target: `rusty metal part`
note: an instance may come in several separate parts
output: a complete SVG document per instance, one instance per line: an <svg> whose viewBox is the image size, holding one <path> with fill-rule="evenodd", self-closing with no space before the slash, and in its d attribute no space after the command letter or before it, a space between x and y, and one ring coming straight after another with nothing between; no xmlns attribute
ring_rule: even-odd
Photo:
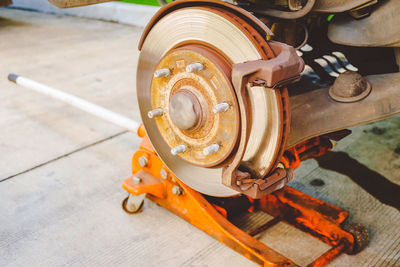
<svg viewBox="0 0 400 267"><path fill-rule="evenodd" d="M400 73L393 73L391 74L386 74L366 76L373 89L367 97L357 102L351 103L342 103L332 100L329 95L329 88L323 88L298 95L290 97L291 109L291 130L287 144L287 147L291 147L305 140L328 133L333 132L376 121L400 114Z"/></svg>
<svg viewBox="0 0 400 267"><path fill-rule="evenodd" d="M329 90L329 94L332 99L336 101L345 103L356 102L361 100L368 96L372 89L371 85L368 80L361 76L360 73L347 71L348 72L341 73L336 79L333 85Z"/></svg>
<svg viewBox="0 0 400 267"><path fill-rule="evenodd" d="M324 266L328 264L345 250L345 244L343 243L339 243L339 244L333 247L326 252L322 255L313 261L311 264L307 265L308 266Z"/></svg>
<svg viewBox="0 0 400 267"><path fill-rule="evenodd" d="M266 32L261 34L243 19L234 14L239 14L236 9L228 10L214 7L207 8L203 6L189 8L182 8L164 16L152 27L150 32L145 33L146 38L141 47L138 70L138 98L143 120L148 134L159 154L169 168L188 185L206 194L217 196L227 196L235 194L235 191L221 185L221 167L212 169L200 168L186 163L178 157L171 157L169 151L170 146L166 144L153 121L149 121L145 115L147 111L156 107L149 105L150 94L148 89L158 62L171 48L174 50L183 46L196 44L208 47L234 64L259 59L268 59L274 57L274 53L265 40ZM265 90L263 99L257 99L250 89L239 104L244 121L252 121L251 113L242 107L244 103L248 104L248 97L261 103L260 108L270 107L272 109L263 111L263 120L267 122L273 120L278 130L273 139L266 141L274 144L275 149L271 149L270 159L265 170L271 170L278 162L283 150L287 134L288 111L287 94L281 94L281 90ZM276 106L269 105L267 101L276 101ZM224 35L220 32L229 32L229 35ZM286 112L282 110L282 105L286 108ZM210 2L214 5L219 5L219 3ZM247 138L247 127L244 134ZM253 142L250 135L249 143ZM174 2L171 7L177 7ZM158 116L155 121L161 120ZM175 25L172 29L169 25ZM244 127L241 121L240 127Z"/></svg>
<svg viewBox="0 0 400 267"><path fill-rule="evenodd" d="M275 217L279 217L284 221L334 247L344 244L343 248L345 252L351 254L354 249L354 236L340 227L348 217L348 212L330 204L309 196L290 187L287 186L283 189L266 196L259 201L259 208L264 211Z"/></svg>
<svg viewBox="0 0 400 267"><path fill-rule="evenodd" d="M305 16L310 12L311 12L316 2L316 0L307 0L307 3L301 9L294 11L282 11L282 10L266 8L264 3L264 5L256 4L257 5L251 4L245 8L257 14L269 17L273 17L283 19L296 19L301 18Z"/></svg>
<svg viewBox="0 0 400 267"><path fill-rule="evenodd" d="M398 15L400 12L400 1L382 1L382 3L377 6L377 8L372 11L370 16L359 20L356 20L348 16L337 16L329 25L328 32L328 36L331 41L338 44L353 46L380 47L384 46L395 47L400 47L400 16Z"/></svg>
<svg viewBox="0 0 400 267"><path fill-rule="evenodd" d="M106 2L115 1L113 0L48 0L49 2L59 8L68 8L75 7L84 6L101 3Z"/></svg>
<svg viewBox="0 0 400 267"><path fill-rule="evenodd" d="M370 15L372 10L372 6L378 3L378 0L374 0L350 10L349 13L352 17L356 19L360 19L366 17Z"/></svg>
<svg viewBox="0 0 400 267"><path fill-rule="evenodd" d="M138 95L141 112L151 109L160 108L167 111L173 93L189 89L197 98L202 110L197 114L205 114L204 123L200 123L195 130L184 132L170 120L167 113L150 121L143 115L143 120L150 138L161 157L169 168L193 188L209 195L222 196L220 192L225 192L226 188L222 189L219 176L214 171L222 167L222 183L235 190L257 198L280 188L295 176L290 169L274 171L283 153L289 129L288 125L289 113L286 89L276 89L287 83L297 80L304 67L304 63L292 47L276 42L266 43L267 31L261 34L244 20L226 9L199 6L177 10L162 17L152 28L143 44L138 70ZM237 134L232 131L235 138L224 138L223 133L215 132L210 125L217 125L214 115L202 109L210 110L212 97L205 97L207 93L206 86L198 81L198 77L203 71L203 64L197 72L178 71L197 62L202 63L214 73L219 69L226 69L220 65L212 67L222 57L234 64L232 79L240 112L240 123L234 123L241 126L238 145L236 142ZM152 79L150 96L146 88L148 71L154 69L171 69L171 75L165 77ZM172 157L165 151L173 147L184 145L185 149L176 157ZM207 47L212 57L206 56L209 60L196 56L193 50L201 51ZM152 60L156 61L156 55L166 53L166 49L173 47L159 63L146 66ZM220 148L214 153L204 153L204 148L216 143ZM204 167L214 167L214 169L195 169L199 178L194 177L193 165ZM237 181L244 177L251 182L239 186ZM199 120L200 115L196 115L189 127ZM231 36L226 39L220 32L229 32ZM172 32L165 25L176 25ZM157 126L158 133L152 130L154 122ZM206 176L214 185L207 186ZM236 141L227 145L224 139ZM217 103L228 102L218 98ZM184 53L190 56L181 60ZM193 43L197 43L199 47L194 49ZM146 103L151 98L151 107ZM163 137L165 144L160 140L159 135ZM173 61L168 58L175 55ZM157 48L161 43L164 48ZM213 139L206 139L209 134ZM229 104L237 102L232 99ZM218 32L212 31L218 27ZM225 80L226 85L231 84Z"/></svg>
<svg viewBox="0 0 400 267"><path fill-rule="evenodd" d="M368 230L362 225L358 223L354 223L348 222L344 224L343 229L348 232L352 234L354 238L354 244L353 249L350 254L356 254L364 249L369 243L370 238Z"/></svg>
<svg viewBox="0 0 400 267"><path fill-rule="evenodd" d="M282 113L281 135L274 135L273 133L279 133L279 126L274 126L269 120L265 125L260 123L261 119L254 121L251 126L246 119L246 110L248 114L249 104L245 100L245 95L257 88L262 88L263 92L267 92L274 87L299 79L299 75L304 67L304 62L296 54L293 47L282 44L271 42L271 46L277 57L268 61L264 60L252 61L244 63L235 64L232 73L232 81L237 95L241 113L242 132L240 137L238 149L234 159L230 165L223 169L222 178L223 184L254 198L259 198L277 189L293 179L292 175L289 171L282 175L276 181L273 173L270 177L266 177L273 167L275 168L282 155L285 146L288 129L286 120L289 118L288 103L282 103L281 115ZM238 185L238 181L246 177L243 172L238 170L241 165L246 167L249 171L248 175L254 179L252 183L247 183L246 186ZM254 110L261 108L260 104L251 103L252 113L256 114L260 111ZM256 136L255 138L246 139L251 135ZM282 95L288 92L283 90ZM270 143L261 144L267 141ZM250 85L255 83L255 87ZM269 183L270 179L274 183ZM269 64L270 61L274 63Z"/></svg>
<svg viewBox="0 0 400 267"><path fill-rule="evenodd" d="M318 0L314 6L313 11L318 12L337 13L344 12L365 4L369 2L371 2L371 0Z"/></svg>
<svg viewBox="0 0 400 267"><path fill-rule="evenodd" d="M287 2L288 6L291 11L297 11L303 8L303 5L301 0L288 0Z"/></svg>
<svg viewBox="0 0 400 267"><path fill-rule="evenodd" d="M258 199L266 195L282 188L289 182L295 178L295 171L291 168L286 169L282 168L276 168L274 172L267 177L260 179L252 179L242 173L236 176L236 182L238 187L249 196L253 198Z"/></svg>
<svg viewBox="0 0 400 267"><path fill-rule="evenodd" d="M276 57L267 61L268 60L258 60L241 63L235 65L233 71L232 78L234 86L238 86L241 84L243 77L246 77L248 83L252 83L256 82L260 83L261 82L265 87L272 88L278 87L297 80L300 78L300 74L304 68L304 62L297 54L295 49L291 46L278 42L270 41L269 44L275 53Z"/></svg>
<svg viewBox="0 0 400 267"><path fill-rule="evenodd" d="M189 163L203 167L211 167L221 164L230 156L236 145L239 133L239 111L234 91L230 83L230 64L224 58L205 46L197 45L185 45L177 49L174 49L161 59L156 69L170 68L171 74L167 77L161 78L153 78L151 85L151 102L152 108L160 108L166 111L164 116L154 119L159 132L170 148L183 144L187 147L185 153L180 153L178 156ZM213 106L224 101L231 107L225 112L215 114L212 110ZM192 72L187 72L186 67L190 64L200 62L205 66L202 71ZM217 144L221 147L218 152L211 155L204 155L203 149L213 144ZM186 107L180 107L184 100Z"/></svg>
<svg viewBox="0 0 400 267"><path fill-rule="evenodd" d="M132 182L132 178L126 179L122 185L125 190L134 195L146 194L148 198L174 213L247 258L262 266L298 266L294 262L265 245L252 236L258 234L279 222L285 222L309 234L333 247L308 266L324 266L341 253L351 253L355 252L357 232L366 234L361 227L357 227L357 231L347 232L341 226L348 217L348 212L339 208L319 200L286 186L280 190L264 197L258 201L243 196L228 198L206 198L183 183L172 174L165 179L160 176L160 170L165 170L166 166L160 160L146 136L140 145L139 149L132 158L132 171L133 177L140 177L142 182L138 184ZM247 210L249 211L260 210L276 217L248 234L231 223L228 219L239 215ZM144 167L139 165L138 160L141 156L149 159L149 165Z"/></svg>
<svg viewBox="0 0 400 267"><path fill-rule="evenodd" d="M337 137L333 133L333 136L329 135L319 136L305 141L298 144L297 145L286 150L282 158L281 157L281 162L285 168L290 168L295 169L299 167L301 162L309 159L318 157L322 155L331 150L333 146L331 141L332 137L335 138L342 138L346 134L350 134L345 131L345 133L336 133Z"/></svg>

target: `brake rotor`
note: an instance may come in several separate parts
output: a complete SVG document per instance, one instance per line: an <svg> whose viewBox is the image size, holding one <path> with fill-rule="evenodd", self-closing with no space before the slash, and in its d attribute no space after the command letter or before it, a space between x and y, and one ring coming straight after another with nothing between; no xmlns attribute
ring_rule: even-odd
<svg viewBox="0 0 400 267"><path fill-rule="evenodd" d="M186 7L172 12L161 18L152 28L143 43L139 59L137 78L137 90L140 112L148 136L158 154L164 163L179 179L192 188L204 194L221 197L234 195L239 193L221 184L222 168L231 162L236 150L240 131L239 106L230 80L232 65L252 60L267 59L274 56L262 35L243 20L229 11L214 7ZM261 178L277 165L277 159L282 147L282 134L283 122L281 94L279 90L267 90L259 85L248 89L248 100L251 112L249 119L252 126L243 160L243 167L257 178Z"/></svg>

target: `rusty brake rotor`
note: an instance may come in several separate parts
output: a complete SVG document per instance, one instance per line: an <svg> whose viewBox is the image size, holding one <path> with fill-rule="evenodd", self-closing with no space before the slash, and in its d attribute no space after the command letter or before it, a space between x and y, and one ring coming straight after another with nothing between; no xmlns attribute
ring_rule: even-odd
<svg viewBox="0 0 400 267"><path fill-rule="evenodd" d="M238 148L245 146L240 156L240 164L255 178L263 178L276 166L283 150L287 134L288 112L283 110L285 102L287 106L287 94L281 94L281 90L269 89L259 85L249 84L243 98L239 102L237 89L233 88L231 80L232 65L257 60L267 60L274 57L274 53L265 40L267 33L258 31L239 16L225 8L201 6L181 8L165 15L151 28L142 44L138 67L137 92L142 119L151 142L162 160L175 175L187 185L202 193L218 197L236 195L238 192L222 184L222 169L238 159ZM250 126L248 133L243 130L243 122Z"/></svg>

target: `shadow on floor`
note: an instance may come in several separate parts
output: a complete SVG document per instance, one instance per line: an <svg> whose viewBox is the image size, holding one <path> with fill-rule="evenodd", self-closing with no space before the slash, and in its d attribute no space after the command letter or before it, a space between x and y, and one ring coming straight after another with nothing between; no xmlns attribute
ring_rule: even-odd
<svg viewBox="0 0 400 267"><path fill-rule="evenodd" d="M356 160L352 158L345 152L335 152L331 151L316 159L320 167L346 175L366 191L377 199L383 203L396 208L400 211L400 186L390 181L380 174L370 169Z"/></svg>
<svg viewBox="0 0 400 267"><path fill-rule="evenodd" d="M5 30L9 28L10 27L16 27L28 25L27 23L11 19L5 18L0 16L0 30Z"/></svg>

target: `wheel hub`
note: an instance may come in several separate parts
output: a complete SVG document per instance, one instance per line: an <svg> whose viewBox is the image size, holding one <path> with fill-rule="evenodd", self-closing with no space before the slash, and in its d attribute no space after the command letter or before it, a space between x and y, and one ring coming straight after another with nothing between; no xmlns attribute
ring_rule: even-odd
<svg viewBox="0 0 400 267"><path fill-rule="evenodd" d="M155 122L160 133L171 149L178 147L185 147L184 152L182 148L176 156L194 165L205 167L212 167L222 163L229 157L237 142L239 131L239 112L235 94L230 82L231 65L220 55L203 45L191 45L174 49L161 59L156 68L156 72L167 69L169 74L161 77L153 76L151 87L151 101L153 109L163 109L163 115L156 118ZM218 109L220 104L225 105L226 109ZM214 147L210 154L208 147Z"/></svg>

